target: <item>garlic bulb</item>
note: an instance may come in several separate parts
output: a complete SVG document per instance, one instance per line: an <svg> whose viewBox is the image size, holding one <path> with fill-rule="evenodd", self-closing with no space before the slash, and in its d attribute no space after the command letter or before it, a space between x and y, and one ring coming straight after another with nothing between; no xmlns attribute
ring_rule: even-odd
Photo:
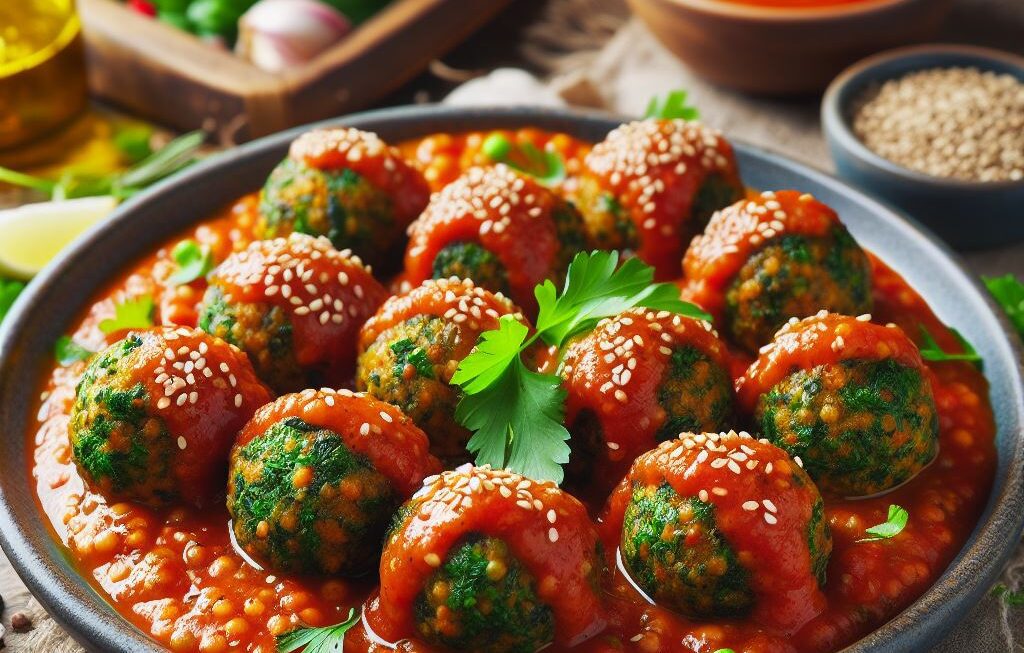
<svg viewBox="0 0 1024 653"><path fill-rule="evenodd" d="M272 72L287 70L310 60L345 36L352 28L350 21L340 13L317 0L260 0L243 15L239 22L239 36L236 47L236 52L260 68Z"/></svg>

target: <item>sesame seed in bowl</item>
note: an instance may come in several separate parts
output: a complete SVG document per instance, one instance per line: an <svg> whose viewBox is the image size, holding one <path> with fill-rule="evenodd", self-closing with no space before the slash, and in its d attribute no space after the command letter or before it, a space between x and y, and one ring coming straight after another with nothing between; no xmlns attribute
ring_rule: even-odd
<svg viewBox="0 0 1024 653"><path fill-rule="evenodd" d="M894 50L870 57L849 68L832 82L822 103L822 123L839 176L896 206L923 223L956 248L967 249L1004 245L1024 239L1024 224L1019 207L1024 206L1024 58L998 50L956 45L927 45Z"/></svg>

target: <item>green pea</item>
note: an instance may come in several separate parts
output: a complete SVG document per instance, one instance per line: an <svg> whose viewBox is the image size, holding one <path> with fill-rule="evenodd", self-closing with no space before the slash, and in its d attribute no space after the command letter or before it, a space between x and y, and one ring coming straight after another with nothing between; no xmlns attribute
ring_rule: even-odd
<svg viewBox="0 0 1024 653"><path fill-rule="evenodd" d="M510 153L512 148L512 143L505 136L496 133L488 137L482 144L482 151L490 160L498 162L504 161Z"/></svg>

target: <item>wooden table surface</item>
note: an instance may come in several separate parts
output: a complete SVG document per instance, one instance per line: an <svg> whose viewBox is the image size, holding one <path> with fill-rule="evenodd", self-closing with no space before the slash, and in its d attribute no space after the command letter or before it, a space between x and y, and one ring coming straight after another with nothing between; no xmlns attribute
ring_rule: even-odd
<svg viewBox="0 0 1024 653"><path fill-rule="evenodd" d="M0 622L7 631L3 639L8 651L19 653L71 653L84 650L61 630L32 597L0 551L0 594L6 604ZM455 68L485 70L501 65L523 65L517 45L543 12L543 2L516 2L492 23L444 59L445 63ZM964 254L968 269L977 274L996 275L1011 272L1024 278L1024 244L997 249ZM1024 41L1018 31L1016 38L1006 30L993 29L990 21L979 21L975 12L969 11L953 17L960 31L967 31L963 40L986 42L1011 49L1024 49ZM436 75L424 74L388 98L381 106L437 100L453 87L455 81L440 79ZM18 612L25 612L33 622L32 630L24 633L11 632L11 617ZM805 118L816 115L817 99L791 104L791 109ZM819 132L811 138L811 151L825 152ZM807 157L822 167L828 167L827 161L814 161L817 157ZM757 103L751 101L750 113L758 112ZM747 100L741 98L736 101L741 104ZM0 207L5 203L0 197Z"/></svg>

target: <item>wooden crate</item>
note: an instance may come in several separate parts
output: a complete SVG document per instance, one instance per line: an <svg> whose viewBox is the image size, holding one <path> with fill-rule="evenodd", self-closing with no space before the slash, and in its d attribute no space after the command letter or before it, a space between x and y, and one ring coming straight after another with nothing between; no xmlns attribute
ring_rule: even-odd
<svg viewBox="0 0 1024 653"><path fill-rule="evenodd" d="M263 71L230 52L211 47L192 35L133 12L114 0L78 0L88 61L90 91L141 116L180 130L202 128L219 133L223 140L239 142L300 124L363 108L404 83L493 17L509 0L396 0L337 44L301 68L279 74Z"/></svg>

